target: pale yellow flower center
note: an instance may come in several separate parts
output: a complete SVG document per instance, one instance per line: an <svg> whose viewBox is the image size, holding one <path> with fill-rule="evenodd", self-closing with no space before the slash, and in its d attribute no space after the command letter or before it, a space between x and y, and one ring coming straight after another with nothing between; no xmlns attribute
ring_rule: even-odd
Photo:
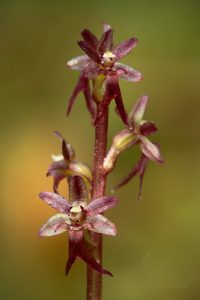
<svg viewBox="0 0 200 300"><path fill-rule="evenodd" d="M103 55L102 57L102 61L101 62L102 66L106 68L107 67L112 67L114 65L116 56L111 52L110 51L106 51Z"/></svg>
<svg viewBox="0 0 200 300"><path fill-rule="evenodd" d="M86 205L85 202L81 201L75 201L72 205L72 206L70 210L70 218L73 224L74 223L78 223L82 221L84 216L84 214L83 210Z"/></svg>

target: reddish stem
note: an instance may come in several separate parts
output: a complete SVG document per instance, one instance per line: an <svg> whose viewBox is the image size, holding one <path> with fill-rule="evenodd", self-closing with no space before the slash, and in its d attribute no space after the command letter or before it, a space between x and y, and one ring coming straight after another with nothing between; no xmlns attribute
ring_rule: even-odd
<svg viewBox="0 0 200 300"><path fill-rule="evenodd" d="M105 172L103 168L103 161L105 157L106 153L107 140L108 122L108 107L95 127L95 145L94 154L93 171L92 194L92 199L98 198L103 196L105 192L106 182L106 176ZM88 265L87 268L87 300L98 300L102 299L102 274L95 271ZM94 255L99 263L102 264L102 235L97 233L91 232L90 235L92 240L96 246L94 251ZM97 115L101 114L100 107L98 104L97 109Z"/></svg>

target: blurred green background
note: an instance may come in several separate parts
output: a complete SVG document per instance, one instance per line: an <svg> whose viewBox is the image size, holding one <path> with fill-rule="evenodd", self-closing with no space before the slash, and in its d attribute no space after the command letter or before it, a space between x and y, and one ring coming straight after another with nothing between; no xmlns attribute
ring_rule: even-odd
<svg viewBox="0 0 200 300"><path fill-rule="evenodd" d="M104 267L113 272L114 278L104 277L104 299L127 300L174 299L199 299L200 237L200 193L199 189L200 151L199 101L200 49L199 31L200 25L199 12L200 6L199 1L144 1L104 1L40 1L0 0L0 44L1 154L1 230L1 299L50 299L85 299L85 264L77 260L68 277L64 277L64 268L67 255L67 240L64 234L53 238L39 239L37 233L40 226L54 211L37 198L39 191L51 190L52 179L44 176L51 159L51 153L60 153L60 143L52 134L54 129L60 130L75 148L78 159L91 164L93 147L93 130L81 95L77 101L69 118L65 117L67 101L79 74L66 69L65 64L70 58L82 54L76 43L80 38L80 31L87 27L100 36L102 20L110 23L115 30L115 43L133 36L139 38L139 45L124 61L142 72L145 80L136 84L121 81L121 86L126 108L130 108L139 95L146 94L150 96L150 101L145 118L156 122L160 132L153 139L161 144L161 150L166 162L162 167L150 162L145 178L142 202L137 202L138 177L117 193L121 200L118 207L106 213L118 226L118 234L116 238L104 237ZM108 190L128 172L137 158L138 152L131 148L119 158L114 175L109 175ZM111 108L109 139L124 127L114 112L114 104ZM65 186L61 185L64 194L66 191Z"/></svg>

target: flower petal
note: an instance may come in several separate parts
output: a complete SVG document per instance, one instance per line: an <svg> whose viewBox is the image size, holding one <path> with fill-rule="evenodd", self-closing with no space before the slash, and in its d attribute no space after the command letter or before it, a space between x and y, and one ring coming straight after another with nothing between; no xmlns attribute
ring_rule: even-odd
<svg viewBox="0 0 200 300"><path fill-rule="evenodd" d="M67 117L70 114L71 110L76 99L76 98L80 92L84 90L85 86L85 79L83 75L84 74L81 74L75 87L69 99L67 110Z"/></svg>
<svg viewBox="0 0 200 300"><path fill-rule="evenodd" d="M96 48L99 42L99 41L95 35L89 30L88 29L84 29L81 33L82 36L84 40L90 44L90 45L94 47L94 49Z"/></svg>
<svg viewBox="0 0 200 300"><path fill-rule="evenodd" d="M89 166L88 165L78 161L75 161L69 164L69 170L71 170L72 171L74 175L78 175L83 177L86 178L87 178L87 179L91 184L92 178L92 172Z"/></svg>
<svg viewBox="0 0 200 300"><path fill-rule="evenodd" d="M85 83L85 87L83 91L85 98L85 100L87 108L91 115L92 121L93 122L95 118L96 113L95 104L95 103L93 99L91 94L89 82L88 78L86 78Z"/></svg>
<svg viewBox="0 0 200 300"><path fill-rule="evenodd" d="M157 131L157 129L156 125L152 122L144 122L140 127L140 131L143 136L147 136Z"/></svg>
<svg viewBox="0 0 200 300"><path fill-rule="evenodd" d="M58 188L60 181L68 176L68 171L69 163L65 160L61 159L60 161L55 161L49 166L48 171L46 175L47 176L53 176L53 189L54 193L59 194Z"/></svg>
<svg viewBox="0 0 200 300"><path fill-rule="evenodd" d="M89 79L95 79L101 72L101 71L98 67L97 63L92 61L86 66L86 68L84 70L84 76L88 78Z"/></svg>
<svg viewBox="0 0 200 300"><path fill-rule="evenodd" d="M60 213L62 214L57 214L49 218L46 223L42 226L39 232L39 234L41 237L58 235L58 234L62 233L67 230L67 228L70 224L70 220L68 215L66 214L64 214Z"/></svg>
<svg viewBox="0 0 200 300"><path fill-rule="evenodd" d="M82 73L79 78L77 83L69 99L67 110L67 116L69 115L76 99L76 98L80 92L83 92L84 94L87 107L92 117L92 119L94 119L95 113L95 107L94 103L90 90L89 82L88 78L84 76L85 72L84 73L84 74Z"/></svg>
<svg viewBox="0 0 200 300"><path fill-rule="evenodd" d="M142 189L143 182L143 178L147 164L149 160L143 153L140 159L135 165L128 175L120 182L114 187L112 191L115 192L115 190L116 190L121 187L128 183L132 178L138 174L139 174L140 178L139 190L138 197L139 201L141 199Z"/></svg>
<svg viewBox="0 0 200 300"><path fill-rule="evenodd" d="M67 67L68 67L73 70L84 70L84 69L90 61L90 58L86 55L82 55L77 57L76 57L67 62Z"/></svg>
<svg viewBox="0 0 200 300"><path fill-rule="evenodd" d="M133 48L135 48L138 42L139 41L135 38L130 38L132 39L129 39L121 43L115 47L112 51L113 55L114 53L116 57L116 60L119 60L126 55L131 52Z"/></svg>
<svg viewBox="0 0 200 300"><path fill-rule="evenodd" d="M88 193L87 188L82 177L81 176L73 175L75 176L71 176L69 180L69 195L70 201L87 201L89 196Z"/></svg>
<svg viewBox="0 0 200 300"><path fill-rule="evenodd" d="M138 142L138 138L137 137L132 131L128 129L124 129L115 136L114 135L113 141L111 147L108 152L105 158L104 157L103 167L106 172L110 172L113 168L120 153L129 148Z"/></svg>
<svg viewBox="0 0 200 300"><path fill-rule="evenodd" d="M118 112L121 117L121 118L125 125L129 124L128 123L128 119L127 114L125 110L122 98L120 89L118 81L117 81L113 84L112 89L113 87L113 93L115 100L116 105Z"/></svg>
<svg viewBox="0 0 200 300"><path fill-rule="evenodd" d="M62 175L62 174L64 175L63 171L64 171L68 168L69 164L70 163L63 159L60 159L62 160L52 162L48 168L47 176L51 176Z"/></svg>
<svg viewBox="0 0 200 300"><path fill-rule="evenodd" d="M142 194L143 179L145 171L146 171L147 163L148 165L149 159L144 155L142 155L140 160L139 163L139 173L138 171L140 178L139 187L138 200L141 200Z"/></svg>
<svg viewBox="0 0 200 300"><path fill-rule="evenodd" d="M136 123L140 124L140 123L142 120L147 104L149 100L149 97L144 95L144 96L139 97L135 104L134 105L129 115L129 119L130 123Z"/></svg>
<svg viewBox="0 0 200 300"><path fill-rule="evenodd" d="M70 254L67 255L69 255L65 268L65 275L67 276L72 266L76 259L76 257L72 252L71 256Z"/></svg>
<svg viewBox="0 0 200 300"><path fill-rule="evenodd" d="M68 213L71 207L70 203L64 198L61 196L55 193L51 192L41 192L39 195L40 198L48 204L48 205L62 213Z"/></svg>
<svg viewBox="0 0 200 300"><path fill-rule="evenodd" d="M70 162L71 161L73 160L75 156L75 152L73 148L65 139L60 132L56 131L54 131L54 134L61 139L62 139L62 154L65 160Z"/></svg>
<svg viewBox="0 0 200 300"><path fill-rule="evenodd" d="M119 188L123 186L128 183L131 179L133 177L139 172L139 162L136 163L136 164L127 176L125 176L125 178L116 185L112 190L112 192L114 192Z"/></svg>
<svg viewBox="0 0 200 300"><path fill-rule="evenodd" d="M155 161L159 163L163 163L164 161L161 156L161 154L158 146L150 141L145 137L144 136L140 136L139 138L141 142L141 150L144 155L148 158L153 161Z"/></svg>
<svg viewBox="0 0 200 300"><path fill-rule="evenodd" d="M118 77L124 80L126 80L132 82L137 82L142 80L143 78L142 74L138 71L124 64L118 63L116 62L114 66L113 70L117 72Z"/></svg>
<svg viewBox="0 0 200 300"><path fill-rule="evenodd" d="M114 206L117 204L118 200L116 197L112 196L103 196L105 197L98 198L94 200L93 200L89 203L85 209L87 215L89 216L93 216L97 214L101 213Z"/></svg>
<svg viewBox="0 0 200 300"><path fill-rule="evenodd" d="M82 231L79 231L73 232L69 229L69 257L66 266L66 275L67 275L72 265L77 257L79 257L88 264L95 270L100 273L106 274L112 276L112 273L102 268L102 267L94 258L92 254L92 252L85 243L82 236L83 235Z"/></svg>
<svg viewBox="0 0 200 300"><path fill-rule="evenodd" d="M80 254L79 252L79 257L93 268L95 271L106 275L113 276L111 272L105 269L103 269L103 267L93 258L92 253L89 253L87 248L85 246L83 249L82 247Z"/></svg>
<svg viewBox="0 0 200 300"><path fill-rule="evenodd" d="M54 193L59 194L58 188L61 181L67 177L67 175L57 175L59 176L54 176L53 179L53 189Z"/></svg>
<svg viewBox="0 0 200 300"><path fill-rule="evenodd" d="M84 90L84 82L85 80L83 75L82 74L79 78L77 83L69 99L67 110L66 116L67 114L67 117L70 113L76 99L76 98L80 92Z"/></svg>
<svg viewBox="0 0 200 300"><path fill-rule="evenodd" d="M103 25L103 32L105 32L111 29L111 26L109 24L105 23L101 24Z"/></svg>
<svg viewBox="0 0 200 300"><path fill-rule="evenodd" d="M98 113L95 122L95 126L104 114L112 99L115 99L115 101L119 114L120 115L123 122L127 125L128 121L127 116L123 103L120 89L119 84L117 78L113 77L107 77L106 82L106 89L102 102L100 103Z"/></svg>
<svg viewBox="0 0 200 300"><path fill-rule="evenodd" d="M68 258L65 269L65 274L68 275L69 271L71 268L71 267L78 256L78 253L83 240L83 232L81 231L74 231L69 229L68 231L69 239L69 245Z"/></svg>
<svg viewBox="0 0 200 300"><path fill-rule="evenodd" d="M55 154L57 155L53 154L51 155L53 162L59 162L63 160L64 158L62 154Z"/></svg>
<svg viewBox="0 0 200 300"><path fill-rule="evenodd" d="M97 214L97 215L93 217L88 217L87 219L87 223L86 221L85 226L88 230L103 234L115 236L117 234L117 230L115 225L109 220L104 216L100 214Z"/></svg>
<svg viewBox="0 0 200 300"><path fill-rule="evenodd" d="M111 50L112 43L113 39L113 31L114 30L110 29L106 31L105 31L102 36L100 40L99 44L97 48L97 52L102 56L105 52Z"/></svg>
<svg viewBox="0 0 200 300"><path fill-rule="evenodd" d="M98 63L100 63L100 59L98 55L94 49L93 46L91 46L88 42L84 41L78 41L78 44L83 51L94 61Z"/></svg>

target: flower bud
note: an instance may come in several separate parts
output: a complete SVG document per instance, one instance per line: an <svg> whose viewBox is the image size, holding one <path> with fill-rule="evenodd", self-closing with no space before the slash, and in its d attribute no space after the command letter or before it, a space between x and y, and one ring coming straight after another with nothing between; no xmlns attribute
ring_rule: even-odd
<svg viewBox="0 0 200 300"><path fill-rule="evenodd" d="M127 129L126 129L122 131L114 137L112 145L107 155L104 160L103 167L107 172L111 171L113 168L117 158L119 154L123 151L127 149L134 144L137 140L136 135L131 131Z"/></svg>

